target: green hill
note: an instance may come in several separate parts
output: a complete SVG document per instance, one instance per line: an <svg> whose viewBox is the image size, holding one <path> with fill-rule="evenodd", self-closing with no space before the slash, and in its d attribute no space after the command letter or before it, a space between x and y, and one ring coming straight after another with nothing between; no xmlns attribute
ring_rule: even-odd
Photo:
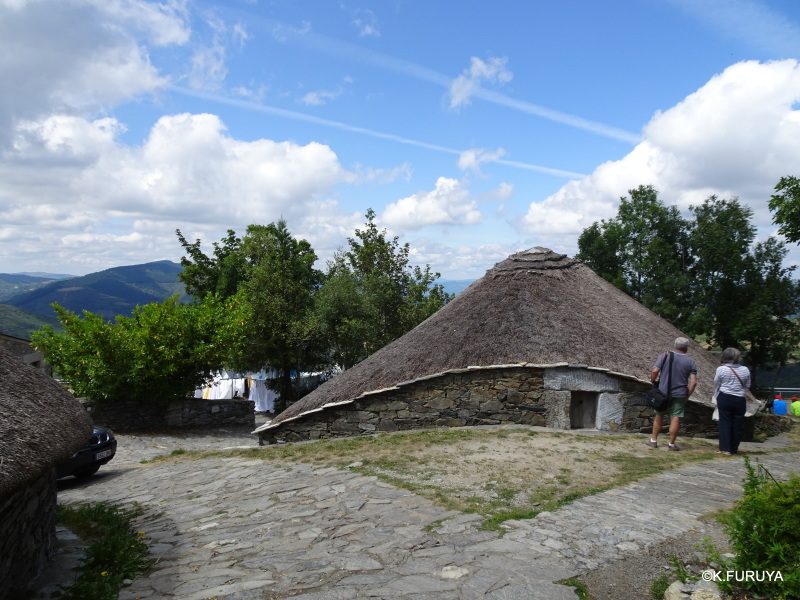
<svg viewBox="0 0 800 600"><path fill-rule="evenodd" d="M56 332L63 332L63 326L57 318L53 317L49 317L28 311L17 307L4 304L0 304L0 333L13 336L19 338L29 340L32 332L42 328L45 324L51 326Z"/></svg>
<svg viewBox="0 0 800 600"><path fill-rule="evenodd" d="M40 287L57 279L56 277L33 276L28 274L8 274L0 273L0 302L4 301L5 299Z"/></svg>
<svg viewBox="0 0 800 600"><path fill-rule="evenodd" d="M182 270L182 265L169 261L158 261L139 265L117 267L80 277L48 282L32 290L5 298L6 304L49 317L56 316L51 306L54 301L61 306L75 312L86 310L111 320L117 315L130 315L136 306L161 301L176 294L186 300L183 284L178 281L178 275Z"/></svg>

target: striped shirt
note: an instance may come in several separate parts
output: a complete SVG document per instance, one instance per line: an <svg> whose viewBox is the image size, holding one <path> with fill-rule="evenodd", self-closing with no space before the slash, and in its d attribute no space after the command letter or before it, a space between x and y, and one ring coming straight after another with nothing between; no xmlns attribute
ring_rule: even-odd
<svg viewBox="0 0 800 600"><path fill-rule="evenodd" d="M717 368L714 380L714 382L720 392L735 396L745 396L745 392L743 388L742 383L744 384L745 388L749 388L751 383L750 371L744 366L737 364L726 364ZM734 369L739 378L733 373Z"/></svg>

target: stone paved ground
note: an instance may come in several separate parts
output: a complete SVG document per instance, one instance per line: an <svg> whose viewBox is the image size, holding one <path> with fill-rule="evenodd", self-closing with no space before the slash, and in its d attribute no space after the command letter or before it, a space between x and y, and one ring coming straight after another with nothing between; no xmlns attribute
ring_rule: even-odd
<svg viewBox="0 0 800 600"><path fill-rule="evenodd" d="M289 597L305 600L364 598L442 599L575 600L573 589L553 582L593 569L698 526L700 516L729 505L740 495L743 461L737 458L688 467L581 500L531 520L508 522L506 535L477 530L481 518L445 510L413 494L351 471L298 465L277 465L256 460L232 458L141 465L138 461L178 448L219 448L255 445L249 433L232 431L207 435L159 436L121 436L118 457L87 482L67 479L60 483L59 502L138 502L150 511L138 524L150 539L154 568L120 593L121 600L140 598L179 598L183 600L248 600ZM778 477L800 464L800 453L767 455L759 459Z"/></svg>

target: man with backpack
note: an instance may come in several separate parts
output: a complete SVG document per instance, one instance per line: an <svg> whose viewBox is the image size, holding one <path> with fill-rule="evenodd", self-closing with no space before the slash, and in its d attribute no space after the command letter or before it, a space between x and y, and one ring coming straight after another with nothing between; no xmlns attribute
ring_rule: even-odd
<svg viewBox="0 0 800 600"><path fill-rule="evenodd" d="M663 353L656 361L650 373L650 380L653 385L658 387L670 400L669 404L665 410L656 412L653 423L652 436L647 444L654 449L658 447L657 439L662 427L664 416L670 416L669 431L669 444L667 449L671 451L681 450L675 443L680 425L680 420L684 415L685 404L695 389L697 382L697 367L695 361L687 355L689 340L683 337L675 339L673 351Z"/></svg>

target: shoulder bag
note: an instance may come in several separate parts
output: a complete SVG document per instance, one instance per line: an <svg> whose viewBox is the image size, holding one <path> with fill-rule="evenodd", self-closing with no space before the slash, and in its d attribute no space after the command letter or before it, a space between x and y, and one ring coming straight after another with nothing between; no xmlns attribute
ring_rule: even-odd
<svg viewBox="0 0 800 600"><path fill-rule="evenodd" d="M668 359L668 365L667 394L662 393L657 385L656 385L645 394L645 403L656 411L659 412L665 411L668 407L671 399L669 393L671 390L671 385L672 363L674 355L671 351Z"/></svg>

